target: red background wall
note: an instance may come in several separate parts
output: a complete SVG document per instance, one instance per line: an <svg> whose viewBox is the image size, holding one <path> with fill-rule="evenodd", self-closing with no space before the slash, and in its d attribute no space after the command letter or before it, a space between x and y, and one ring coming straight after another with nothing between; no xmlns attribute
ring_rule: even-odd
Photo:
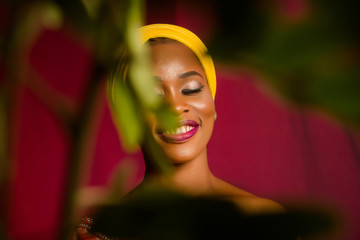
<svg viewBox="0 0 360 240"><path fill-rule="evenodd" d="M216 107L218 115L213 136L208 147L210 166L215 175L237 186L260 196L273 199L281 203L303 200L315 200L335 207L341 212L347 222L345 235L341 239L360 239L360 230L356 228L360 222L360 208L358 202L360 198L360 145L359 136L336 120L317 112L301 111L289 105L280 102L266 94L251 74L228 68L215 60L217 69L218 85L216 100ZM10 211L11 215L10 232L14 239L55 239L60 210L67 158L70 149L68 136L63 132L59 121L38 98L35 94L24 86L20 92L17 152L12 189ZM43 32L32 49L30 55L31 64L49 86L65 97L76 106L82 98L89 68L91 68L91 56L80 42L63 30ZM111 118L107 102L103 101L103 117L100 124L89 183L92 186L103 186L107 184L117 165L128 155L122 148ZM211 9L196 12L196 18L192 17L197 8L195 3L190 9L186 4L173 3L167 5L167 11L162 11L159 5L148 6L147 23L161 22L174 23L189 28L205 40L211 35ZM136 178L141 179L143 169L140 152L130 156L140 165Z"/></svg>

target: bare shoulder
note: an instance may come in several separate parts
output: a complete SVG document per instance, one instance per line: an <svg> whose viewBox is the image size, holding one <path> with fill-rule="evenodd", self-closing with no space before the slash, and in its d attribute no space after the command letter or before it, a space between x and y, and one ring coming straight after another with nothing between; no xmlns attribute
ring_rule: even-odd
<svg viewBox="0 0 360 240"><path fill-rule="evenodd" d="M280 204L272 200L255 196L249 197L244 197L238 196L240 197L234 197L233 200L237 206L247 214L251 215L258 214L278 213L282 213L286 212L285 208Z"/></svg>
<svg viewBox="0 0 360 240"><path fill-rule="evenodd" d="M213 181L214 190L218 195L223 196L227 199L233 201L244 213L252 215L253 214L277 213L282 213L286 211L284 207L280 204L272 200L266 198L262 198L254 195L229 183L222 180L216 177Z"/></svg>

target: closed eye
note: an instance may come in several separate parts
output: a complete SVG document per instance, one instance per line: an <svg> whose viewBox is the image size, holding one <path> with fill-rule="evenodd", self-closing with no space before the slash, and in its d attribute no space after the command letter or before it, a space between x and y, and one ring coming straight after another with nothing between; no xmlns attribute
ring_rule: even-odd
<svg viewBox="0 0 360 240"><path fill-rule="evenodd" d="M204 86L201 86L201 87L194 89L184 89L180 92L182 92L182 94L186 95L190 95L195 94L201 92Z"/></svg>

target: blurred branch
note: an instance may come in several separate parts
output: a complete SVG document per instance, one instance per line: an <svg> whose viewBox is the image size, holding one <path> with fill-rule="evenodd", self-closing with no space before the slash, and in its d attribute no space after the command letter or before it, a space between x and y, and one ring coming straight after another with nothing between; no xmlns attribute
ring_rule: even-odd
<svg viewBox="0 0 360 240"><path fill-rule="evenodd" d="M101 100L104 96L106 83L104 77L104 69L97 64L93 71L92 77L90 80L86 95L85 100L78 118L73 127L72 132L71 152L66 173L67 174L62 211L62 220L61 222L59 239L69 239L73 229L74 221L78 220L78 213L75 208L74 210L76 199L75 200L76 192L80 185L82 180L84 180L83 176L86 176L90 169L93 150L96 140L96 136L102 109Z"/></svg>
<svg viewBox="0 0 360 240"><path fill-rule="evenodd" d="M109 0L93 5L87 5L87 10L90 15L88 24L94 28L86 34L90 33L94 54L94 66L89 83L86 96L80 109L79 117L75 120L72 130L73 134L72 151L68 166L68 175L63 210L61 233L58 239L63 239L70 236L72 223L77 220L75 205L75 194L84 178L90 169L84 166L91 166L91 151L94 147L97 119L101 116L99 112L101 95L105 93L106 76L116 63L115 50L123 41L128 46L133 62L130 63L129 69L130 84L119 84L116 89L118 98L116 104L114 120L125 134L123 140L127 146L140 144L149 127L146 121L147 115L156 110L165 112L155 92L148 90L154 88L155 82L151 77L150 62L141 43L137 30L143 23L142 0L130 1L113 1ZM153 150L154 165L158 166L161 171L166 172L169 166L158 150ZM60 5L65 15L71 19L75 16L69 16L75 11L70 9L69 2L65 2ZM84 20L76 18L79 25L84 24ZM175 118L168 117L163 121L174 120ZM173 122L167 123L173 126L177 124Z"/></svg>
<svg viewBox="0 0 360 240"><path fill-rule="evenodd" d="M16 98L15 90L21 85L29 88L35 95L56 117L62 124L63 129L69 133L71 140L71 151L67 166L67 176L60 222L59 239L67 239L70 235L78 212L74 209L76 191L89 173L92 157L98 124L101 113L106 84L106 75L116 63L114 56L115 49L124 41L128 45L134 61L130 67L130 84L122 86L118 93L121 98L127 100L121 102L118 108L119 112L113 120L118 121L119 116L122 120L118 125L124 130L138 129L135 135L133 130L122 139L125 143L131 145L140 144L148 133L146 118L152 112L164 116L163 125L174 128L177 120L165 106L160 104L155 92L149 91L155 84L150 73L150 63L137 35L137 28L143 24L143 4L142 0L130 1L118 1L114 0L102 1L71 1L67 0L55 1L44 1L31 2L19 1L8 1L5 6L9 8L9 18L6 25L6 30L2 37L5 41L2 45L1 58L4 63L5 75L0 94L0 109L1 113L0 128L9 130L1 132L0 141L0 149L1 163L3 167L0 175L2 184L10 170L10 164L13 158L10 154L8 145L15 142L6 140L12 138L14 134L9 126L13 121L8 120L9 116L14 116ZM69 101L54 90L32 69L28 62L28 54L34 42L45 28L59 28L63 26L68 27L88 42L93 53L93 67L91 71L85 96L79 109L74 108L74 104ZM156 146L152 146L152 153L156 155L154 164L166 173L168 166ZM3 200L2 207L9 205ZM134 112L128 116L129 109Z"/></svg>
<svg viewBox="0 0 360 240"><path fill-rule="evenodd" d="M71 237L72 232L75 221L78 221L79 213L75 208L76 204L76 193L84 178L89 173L96 135L102 108L101 101L104 97L106 84L106 76L112 64L114 50L118 43L122 41L122 26L124 11L121 1L103 1L92 10L99 13L91 19L86 15L85 8L80 9L79 2L76 2L74 6L72 1L64 1L59 4L67 18L72 20L73 25L85 30L85 34L89 34L88 38L91 42L94 53L94 66L91 73L86 92L80 112L71 129L72 133L71 153L68 164L65 195L64 196L61 224L59 239L67 239ZM119 10L116 14L112 11Z"/></svg>

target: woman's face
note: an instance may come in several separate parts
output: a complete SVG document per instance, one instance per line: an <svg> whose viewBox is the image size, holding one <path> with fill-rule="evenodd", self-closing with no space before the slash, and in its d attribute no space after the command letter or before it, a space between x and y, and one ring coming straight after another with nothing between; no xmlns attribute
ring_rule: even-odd
<svg viewBox="0 0 360 240"><path fill-rule="evenodd" d="M168 39L159 39L152 43L150 48L153 67L153 73L155 78L159 80L159 87L157 91L172 107L180 117L180 127L173 131L167 131L158 127L156 123L153 125L152 132L155 140L162 148L169 159L174 163L183 163L194 159L202 154L206 154L206 146L211 136L214 123L215 108L214 103L207 81L205 73L199 61L193 52L186 46L176 41Z"/></svg>

